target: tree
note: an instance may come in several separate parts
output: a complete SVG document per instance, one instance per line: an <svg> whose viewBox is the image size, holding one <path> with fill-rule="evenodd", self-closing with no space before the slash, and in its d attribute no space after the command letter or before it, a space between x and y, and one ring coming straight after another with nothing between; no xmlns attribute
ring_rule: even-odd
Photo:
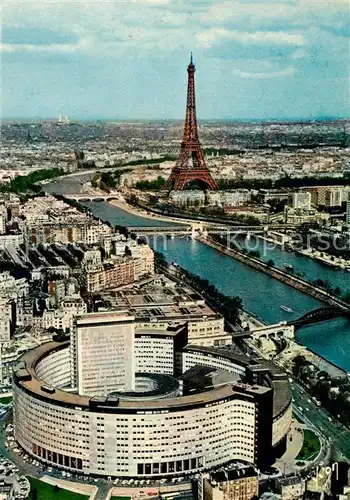
<svg viewBox="0 0 350 500"><path fill-rule="evenodd" d="M162 176L158 176L156 180L152 181L144 180L146 181L140 181L136 183L135 188L141 190L147 190L160 191L162 190L164 186L166 181L165 180Z"/></svg>
<svg viewBox="0 0 350 500"><path fill-rule="evenodd" d="M252 251L248 251L248 255L252 257L257 258L259 259L260 257L260 253L257 249L256 251L254 250Z"/></svg>
<svg viewBox="0 0 350 500"><path fill-rule="evenodd" d="M317 373L316 377L321 380L322 379L330 380L329 379L331 378L329 374L327 374L329 373L323 370L321 370Z"/></svg>
<svg viewBox="0 0 350 500"><path fill-rule="evenodd" d="M126 226L116 225L115 226L115 231L118 232L123 235L127 238L129 237L129 232L127 227Z"/></svg>
<svg viewBox="0 0 350 500"><path fill-rule="evenodd" d="M273 267L275 266L275 262L271 259L269 259L266 264L268 267Z"/></svg>

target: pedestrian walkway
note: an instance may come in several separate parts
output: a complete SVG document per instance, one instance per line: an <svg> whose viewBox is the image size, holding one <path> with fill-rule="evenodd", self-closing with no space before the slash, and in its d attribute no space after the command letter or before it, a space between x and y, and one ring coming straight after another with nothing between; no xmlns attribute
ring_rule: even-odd
<svg viewBox="0 0 350 500"><path fill-rule="evenodd" d="M293 419L290 431L287 436L287 448L283 456L279 459L278 459L274 465L276 467L284 474L288 474L296 471L295 463L295 459L298 455L303 445L303 429L302 431L303 424L301 424L297 421Z"/></svg>
<svg viewBox="0 0 350 500"><path fill-rule="evenodd" d="M91 496L91 499L96 500L109 500L109 499L111 495L112 485L106 484L103 484L99 485L98 489L94 496Z"/></svg>

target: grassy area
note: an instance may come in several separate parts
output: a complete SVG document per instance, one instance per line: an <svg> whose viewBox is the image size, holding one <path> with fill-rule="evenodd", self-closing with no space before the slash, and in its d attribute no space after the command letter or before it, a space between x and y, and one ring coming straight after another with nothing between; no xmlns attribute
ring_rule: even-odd
<svg viewBox="0 0 350 500"><path fill-rule="evenodd" d="M11 397L13 396L7 396L1 397L0 395L0 403L3 404L7 404L11 402L13 398Z"/></svg>
<svg viewBox="0 0 350 500"><path fill-rule="evenodd" d="M313 431L306 429L304 432L304 439L302 448L299 453L296 459L304 461L307 460L313 460L319 454L321 446L319 439Z"/></svg>
<svg viewBox="0 0 350 500"><path fill-rule="evenodd" d="M29 496L29 500L83 500L89 498L88 496L72 492L49 484L34 478L28 477L31 486L31 490Z"/></svg>

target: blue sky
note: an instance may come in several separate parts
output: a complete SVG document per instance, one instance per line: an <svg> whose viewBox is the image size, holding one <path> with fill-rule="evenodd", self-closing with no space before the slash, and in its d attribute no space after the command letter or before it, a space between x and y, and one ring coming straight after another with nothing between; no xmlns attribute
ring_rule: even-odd
<svg viewBox="0 0 350 500"><path fill-rule="evenodd" d="M348 115L349 101L349 4L347 0L285 0L235 1L205 0L102 0L98 1L22 0L3 0L1 57L2 67L2 117L51 117L66 115L72 118L149 119L183 119L184 113L188 57L192 49L196 66L197 110L199 119L246 119L344 117Z"/></svg>

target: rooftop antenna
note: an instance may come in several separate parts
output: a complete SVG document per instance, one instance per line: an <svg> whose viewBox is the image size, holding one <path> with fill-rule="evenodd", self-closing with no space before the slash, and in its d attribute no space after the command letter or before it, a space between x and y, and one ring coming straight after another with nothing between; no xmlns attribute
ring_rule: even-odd
<svg viewBox="0 0 350 500"><path fill-rule="evenodd" d="M193 64L193 54L191 50L190 57L190 63Z"/></svg>

